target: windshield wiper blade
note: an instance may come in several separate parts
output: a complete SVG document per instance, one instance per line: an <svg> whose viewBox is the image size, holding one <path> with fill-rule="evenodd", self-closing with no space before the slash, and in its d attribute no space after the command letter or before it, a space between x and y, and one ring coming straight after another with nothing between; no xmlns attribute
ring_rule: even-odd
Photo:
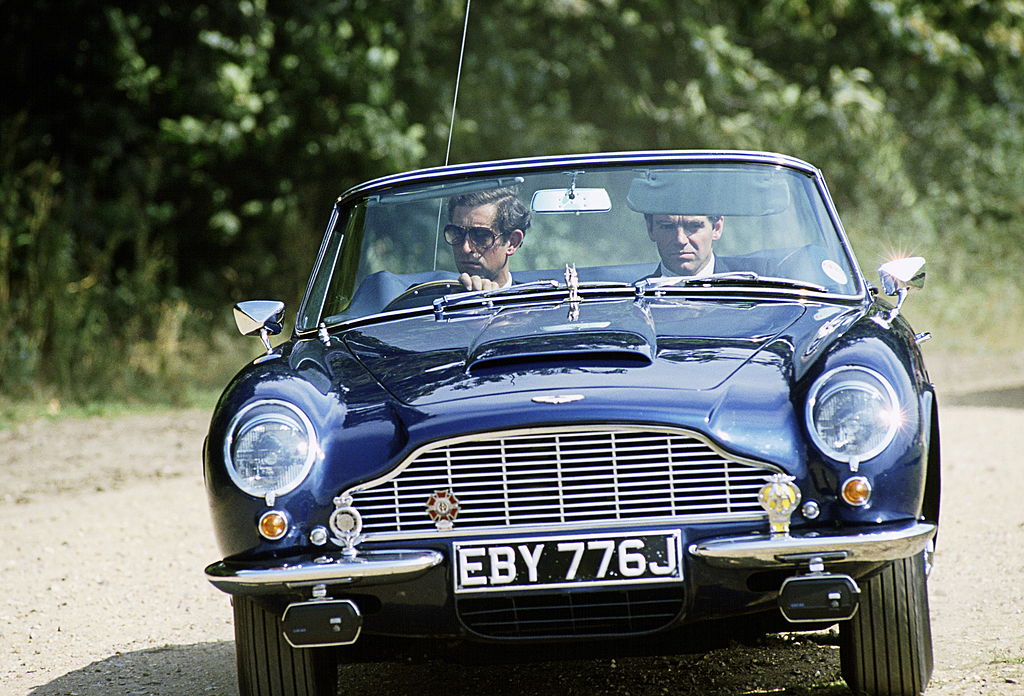
<svg viewBox="0 0 1024 696"><path fill-rule="evenodd" d="M506 287L484 291L470 291L446 295L433 301L434 317L441 318L446 310L461 304L481 301L486 302L493 298L512 296L542 290L561 290L569 294L570 288L565 284L553 279L545 279L516 284ZM577 284L577 289L590 289L603 288L623 290L633 288L634 284L615 281L590 281Z"/></svg>
<svg viewBox="0 0 1024 696"><path fill-rule="evenodd" d="M480 292L479 297L491 297L517 293L542 288L557 289L563 286L557 281L553 279L547 279L518 284L513 284L509 286Z"/></svg>
<svg viewBox="0 0 1024 696"><path fill-rule="evenodd" d="M827 292L827 288L821 285L805 281L777 277L763 276L751 271L735 271L719 273L702 277L681 276L650 278L637 281L634 285L637 297L642 297L648 292L675 288L680 289L699 287L716 287L727 286L744 287L755 286L762 287L766 286L807 290L818 292Z"/></svg>
<svg viewBox="0 0 1024 696"><path fill-rule="evenodd" d="M482 301L486 302L493 297L510 294L517 294L521 292L528 292L540 289L547 289L556 290L562 287L556 280L541 280L485 291L469 291L445 295L432 302L435 318L441 318L444 314L445 310L451 307L465 303Z"/></svg>
<svg viewBox="0 0 1024 696"><path fill-rule="evenodd" d="M570 290L568 286L555 280L549 279L516 284L503 288L481 292L481 296L488 297L506 295L543 288ZM579 289L612 288L622 289L634 287L631 283L615 281L588 281L579 283L575 286Z"/></svg>

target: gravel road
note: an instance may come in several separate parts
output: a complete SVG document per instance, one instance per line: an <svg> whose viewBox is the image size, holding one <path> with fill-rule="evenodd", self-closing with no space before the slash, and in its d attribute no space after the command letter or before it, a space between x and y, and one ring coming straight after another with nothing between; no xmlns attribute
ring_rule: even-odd
<svg viewBox="0 0 1024 696"><path fill-rule="evenodd" d="M0 602L0 692L6 695L161 696L237 694L229 599L206 583L201 570L218 556L208 518L199 461L208 414L192 411L110 418L40 420L0 432L5 486L0 491L0 525L10 531L1 561L4 595ZM944 457L943 519L931 589L936 668L929 696L1024 695L1024 388L999 387L947 398L942 405ZM532 694L722 694L778 693L827 696L850 694L840 678L835 633L773 635L751 644L732 643L707 652L655 658L569 659L518 666L484 666L410 656L399 664L344 667L345 692L376 695L418 692L527 695Z"/></svg>

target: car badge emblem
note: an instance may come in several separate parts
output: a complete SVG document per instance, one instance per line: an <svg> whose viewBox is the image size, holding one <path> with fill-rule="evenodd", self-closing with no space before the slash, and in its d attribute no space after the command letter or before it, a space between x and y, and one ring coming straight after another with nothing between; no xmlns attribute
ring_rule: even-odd
<svg viewBox="0 0 1024 696"><path fill-rule="evenodd" d="M583 394L566 394L562 395L542 396L534 396L531 400L536 403L541 403L559 405L579 401L585 398Z"/></svg>
<svg viewBox="0 0 1024 696"><path fill-rule="evenodd" d="M455 495L449 490L441 490L433 493L427 500L426 509L428 514L438 530L443 531L449 530L453 527L453 523L459 513L459 502Z"/></svg>

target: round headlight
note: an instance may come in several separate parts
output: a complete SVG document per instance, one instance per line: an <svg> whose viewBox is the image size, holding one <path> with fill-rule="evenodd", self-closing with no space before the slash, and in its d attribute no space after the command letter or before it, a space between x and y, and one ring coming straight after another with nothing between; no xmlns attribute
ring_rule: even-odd
<svg viewBox="0 0 1024 696"><path fill-rule="evenodd" d="M229 427L224 449L227 470L233 482L245 493L258 497L274 496L289 492L301 483L312 467L318 451L315 433L309 418L293 404L276 400L265 400L252 403L236 414Z"/></svg>
<svg viewBox="0 0 1024 696"><path fill-rule="evenodd" d="M894 389L884 377L870 369L850 366L834 369L821 376L812 386L806 405L807 423L812 440L824 454L839 461L858 462L868 460L883 451L892 441L904 419Z"/></svg>

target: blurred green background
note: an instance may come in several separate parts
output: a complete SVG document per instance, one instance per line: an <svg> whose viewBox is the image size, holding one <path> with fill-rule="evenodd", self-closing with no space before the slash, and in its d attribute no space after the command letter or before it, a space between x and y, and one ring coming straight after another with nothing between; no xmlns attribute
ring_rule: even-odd
<svg viewBox="0 0 1024 696"><path fill-rule="evenodd" d="M0 64L5 89L0 105L0 308L10 329L0 342L0 415L44 403L52 410L94 403L205 405L259 343L235 335L229 305L241 299L282 298L294 312L334 199L347 187L373 176L444 163L465 0L229 0L198 3L85 0L0 1ZM928 287L907 304L911 322L937 336L928 346L942 359L975 363L1020 353L1024 316L1019 268L1024 260L1024 3L1020 0L767 0L755 4L713 0L476 0L472 8L450 161L601 150L680 148L762 149L796 155L822 168L868 278L881 261L898 254L923 254L929 261Z"/></svg>

